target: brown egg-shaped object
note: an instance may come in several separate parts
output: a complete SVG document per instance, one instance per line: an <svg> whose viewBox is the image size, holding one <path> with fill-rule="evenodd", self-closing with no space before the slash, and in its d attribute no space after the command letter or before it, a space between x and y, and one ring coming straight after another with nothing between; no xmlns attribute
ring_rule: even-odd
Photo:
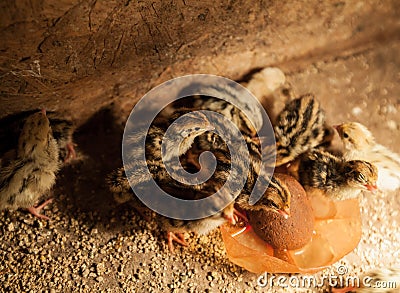
<svg viewBox="0 0 400 293"><path fill-rule="evenodd" d="M289 250L301 248L309 242L312 237L314 226L314 219L312 207L304 189L294 178L288 175L276 173L274 176L287 186L291 195L290 204L290 217L286 218L280 214L274 211L268 209L247 211L247 215L251 226L256 234L276 249L287 249Z"/></svg>

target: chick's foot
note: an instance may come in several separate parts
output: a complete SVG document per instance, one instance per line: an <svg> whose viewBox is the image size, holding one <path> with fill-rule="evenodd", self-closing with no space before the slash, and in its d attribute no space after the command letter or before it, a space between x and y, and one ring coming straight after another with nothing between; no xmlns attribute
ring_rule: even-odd
<svg viewBox="0 0 400 293"><path fill-rule="evenodd" d="M174 246L173 241L174 241L179 244L183 246L188 246L188 245L184 238L184 234L182 233L176 233L176 234L172 232L167 232L168 245L171 252L173 253L174 251Z"/></svg>
<svg viewBox="0 0 400 293"><path fill-rule="evenodd" d="M40 214L40 211L47 205L52 202L53 199L49 199L43 202L43 203L36 207L32 206L32 207L27 208L27 211L31 213L34 216L40 219L49 220L50 218L44 215Z"/></svg>
<svg viewBox="0 0 400 293"><path fill-rule="evenodd" d="M67 151L67 155L65 156L64 163L68 163L71 160L76 158L76 152L74 148L74 144L71 142L70 142L66 144Z"/></svg>

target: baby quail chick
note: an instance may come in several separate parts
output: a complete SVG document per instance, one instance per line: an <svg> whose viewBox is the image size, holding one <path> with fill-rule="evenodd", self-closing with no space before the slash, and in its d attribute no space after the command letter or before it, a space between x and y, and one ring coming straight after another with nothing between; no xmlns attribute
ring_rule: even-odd
<svg viewBox="0 0 400 293"><path fill-rule="evenodd" d="M136 165L136 160L146 152L147 167L157 183L167 188L174 189L173 195L188 200L198 199L207 196L200 190L191 188L177 182L171 178L166 170L164 163L169 161L174 150L178 149L178 155L184 154L190 147L197 136L205 132L213 129L205 115L199 112L194 112L187 114L186 119L177 125L176 131L181 137L172 138L172 141L166 140L163 141L163 147L166 155L162 159L161 150L161 144L166 130L171 121L165 122L156 121L150 128L146 140L146 145L145 150L135 148L134 142L137 135L144 135L140 129L129 137L132 142L132 149L129 154L129 162L125 162L125 168L119 168L108 176L107 182L116 200L121 203L131 200L138 201L131 188L128 180L126 176L129 176L131 183L139 187L144 186L146 182L150 179L141 168L140 166ZM197 220L181 220L171 219L162 215L158 215L156 219L163 230L167 231L169 247L173 252L173 240L185 246L182 232L194 231L199 234L205 234L215 227L227 220L234 221L233 209L233 203L220 212L212 216ZM175 112L170 120L173 120L183 114ZM179 144L183 136L183 141ZM185 109L184 112L189 111Z"/></svg>
<svg viewBox="0 0 400 293"><path fill-rule="evenodd" d="M361 191L366 190L373 192L377 190L376 184L377 178L377 168L372 164L368 162L358 160L346 161L342 158L337 157L327 152L317 150L313 150L303 155L300 160L298 175L300 183L308 190L315 188L322 190L327 196L335 200L343 200L357 197Z"/></svg>
<svg viewBox="0 0 400 293"><path fill-rule="evenodd" d="M250 91L261 101L266 97L271 95L285 83L285 76L283 72L279 68L271 67L267 67L256 73L252 75L249 81L245 87Z"/></svg>
<svg viewBox="0 0 400 293"><path fill-rule="evenodd" d="M60 113L51 111L46 111L46 115L49 120L54 139L55 139L59 148L59 157L61 161L67 162L76 157L76 155L72 138L74 127L73 123L66 118L61 118L62 116ZM4 117L0 122L3 126L0 130L0 139L5 142L0 147L0 153L4 154L14 149L18 142L20 132L27 118L37 112L37 110L31 110Z"/></svg>
<svg viewBox="0 0 400 293"><path fill-rule="evenodd" d="M368 272L363 275L360 279L360 286L354 287L356 286L341 288L332 288L332 292L337 293L353 292L362 293L392 293L399 292L400 280L400 268L388 268L390 269L383 268L379 269L379 268Z"/></svg>
<svg viewBox="0 0 400 293"><path fill-rule="evenodd" d="M290 193L286 185L282 183L279 179L273 176L270 181L267 189L263 196L256 204L252 205L249 204L249 196L245 194L241 194L237 199L236 202L240 209L244 211L268 209L278 213L287 219L290 215Z"/></svg>
<svg viewBox="0 0 400 293"><path fill-rule="evenodd" d="M60 151L59 157L66 163L71 160L76 158L76 153L73 142L72 137L74 131L74 127L73 123L69 120L60 118L58 114L54 112L51 112L47 114L52 130L53 136L57 143Z"/></svg>
<svg viewBox="0 0 400 293"><path fill-rule="evenodd" d="M324 123L325 115L318 102L313 95L308 94L294 100L290 101L280 113L276 120L276 125L274 126L277 148L276 166L280 166L293 160L301 154L317 146L323 142L325 131Z"/></svg>
<svg viewBox="0 0 400 293"><path fill-rule="evenodd" d="M9 161L8 165L2 167L0 174L0 209L6 209L27 208L34 216L44 219L49 219L46 216L39 214L40 210L52 200L48 200L38 207L33 207L36 201L46 192L52 187L55 182L55 175L59 168L59 162L58 160L59 152L56 141L52 135L49 119L47 118L44 110L28 117L25 122L19 138L17 152L17 159Z"/></svg>
<svg viewBox="0 0 400 293"><path fill-rule="evenodd" d="M386 190L394 190L400 187L400 156L381 145L375 142L375 140L371 132L362 124L355 122L350 122L348 123L344 123L335 127L343 143L344 149L344 157L348 160L366 160L374 164L378 169L378 181L377 185L379 189Z"/></svg>
<svg viewBox="0 0 400 293"><path fill-rule="evenodd" d="M174 107L187 107L195 109L207 110L219 113L225 116L230 121L236 125L242 133L251 136L255 136L262 127L263 123L263 117L261 111L261 106L257 99L252 99L250 94L244 89L238 86L235 88L234 83L230 86L214 84L214 85L192 84L181 91L179 95L186 98L181 99L173 104ZM207 93L207 95L192 95L195 89L199 91ZM241 93L244 97L238 97Z"/></svg>
<svg viewBox="0 0 400 293"><path fill-rule="evenodd" d="M146 183L153 178L147 176L147 171L143 170L142 166L136 163L143 157L144 152L146 156L146 165L153 177L157 182L165 180L173 181L165 168L164 162L170 161L175 150L178 150L177 154L182 155L188 150L197 136L213 128L205 115L200 112L195 112L189 113L185 116L185 120L175 126L176 132L181 135L177 137L172 137L172 140L165 140L162 144L165 132L168 127L174 120L187 112L187 109L182 109L173 114L169 121L159 120L152 124L147 133L145 149L137 142L139 137L145 135L145 130L140 127L133 130L129 136L126 148L128 153L128 161L125 161L125 168L121 167L110 174L107 179L108 184L115 197L116 201L121 203L134 198L129 182L126 175L128 175L131 183L138 186ZM165 155L163 158L161 146L165 149Z"/></svg>
<svg viewBox="0 0 400 293"><path fill-rule="evenodd" d="M205 151L211 151L215 157L217 162L217 166L214 174L212 178L214 183L219 182L223 184L231 173L231 169L234 169L241 177L245 172L244 159L238 161L233 164L228 146L221 137L216 134L211 132L207 132L197 137L194 146L187 152L187 162L190 163L200 169L200 166L197 161L199 154ZM269 182L268 174L272 174L275 163L274 157L275 151L275 145L267 142L267 140L263 145L264 149L261 149L261 143L259 138L252 138L245 135L243 138L246 144L249 157L249 169L247 175L247 179L244 188L244 192L251 193L258 178L261 175L260 179L266 186ZM230 145L233 150L236 150L237 154L242 158L247 157L247 153L241 153L238 141L233 140ZM261 167L265 172L261 173ZM265 153L264 159L262 153Z"/></svg>

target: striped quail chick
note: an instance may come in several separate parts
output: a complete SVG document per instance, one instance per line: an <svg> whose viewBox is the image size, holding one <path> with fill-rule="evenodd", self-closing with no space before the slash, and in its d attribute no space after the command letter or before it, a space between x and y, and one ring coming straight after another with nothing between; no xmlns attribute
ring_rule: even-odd
<svg viewBox="0 0 400 293"><path fill-rule="evenodd" d="M194 146L189 151L187 154L187 163L194 165L197 169L201 169L198 163L198 157L201 152L207 151L211 151L216 158L217 162L216 172L214 174L214 182L225 182L229 175L231 169L235 169L241 176L245 171L245 167L239 160L236 165L232 166L231 158L229 148L222 138L216 134L211 132L207 132L196 138ZM243 136L243 138L246 143L250 161L249 169L246 183L244 187L245 192L250 194L258 177L261 172L262 167L267 174L272 172L275 165L275 160L273 160L274 149L274 145L266 143L262 151L260 141L258 138L252 138L248 136ZM234 139L231 143L232 149L239 150L239 145ZM265 177L259 179L263 180L264 184L268 184L269 179L266 177ZM262 152L265 152L265 162L262 161ZM247 156L247 152L243 154L239 153L240 156Z"/></svg>
<svg viewBox="0 0 400 293"><path fill-rule="evenodd" d="M327 196L335 200L343 200L357 197L361 191L366 190L373 192L377 190L376 184L377 178L377 168L369 162L357 160L347 161L342 158L337 157L327 152L317 150L313 150L303 155L300 159L300 164L298 172L299 182L305 187L306 191L315 188L322 190Z"/></svg>
<svg viewBox="0 0 400 293"><path fill-rule="evenodd" d="M145 131L140 126L129 135L128 143L125 148L129 150L129 158L124 167L119 168L111 173L107 178L107 182L117 202L122 203L135 198L131 191L131 187L125 173L130 174L130 180L132 184L139 186L145 184L152 179L147 175L147 171L141 169L143 168L135 163L142 158L145 151L147 168L157 182L165 180L173 181L166 169L163 161L168 162L173 151L179 144L178 155L184 154L191 146L196 136L213 129L206 116L199 112L190 113L186 115L186 121L177 125L177 132L181 134L181 137L177 137L172 141L166 140L163 145L166 156L162 159L162 153L161 146L165 132L168 127L175 119L188 112L185 108L174 113L169 121L159 120L152 124L148 131L146 138L146 146L144 151L141 145L137 144L138 137L144 135ZM182 142L179 146L180 140Z"/></svg>
<svg viewBox="0 0 400 293"><path fill-rule="evenodd" d="M290 193L286 185L277 178L273 176L270 181L267 189L263 196L256 204L252 205L249 204L249 196L245 194L240 195L236 201L241 210L245 211L266 209L271 210L278 213L287 219L290 215Z"/></svg>
<svg viewBox="0 0 400 293"><path fill-rule="evenodd" d="M195 109L206 110L220 113L237 126L242 133L251 137L255 136L262 127L263 123L263 118L260 109L260 105L256 99L241 98L237 97L238 93L243 92L243 89L237 88L237 91L233 88L221 85L206 86L201 84L193 84L182 90L179 96L185 96L186 98L181 99L173 103L172 107L187 107ZM196 88L208 94L206 95L190 95ZM223 96L226 99L222 99Z"/></svg>
<svg viewBox="0 0 400 293"><path fill-rule="evenodd" d="M255 195L260 194L265 194L265 190L259 190L259 189L277 182L273 177L273 183L271 183L269 176L273 171L274 165L273 155L275 150L275 145L271 144L264 146L265 160L262 160L260 142L258 138L252 138L244 136L250 160L246 177L246 166L244 163L247 153L242 153L238 142L234 140L230 142L230 147L237 152L240 160L233 161L228 147L222 138L215 133L207 132L197 137L193 148L188 152L184 161L185 164L193 164L199 170L198 161L199 153L206 151L211 151L216 158L217 164L215 171L212 176L200 189L205 190L211 190L210 194L217 192L225 183L230 175L234 184L231 184L230 196L238 201L240 198L242 203L246 202L247 206L254 189ZM274 205L279 213L288 216L290 201L280 201L271 192L270 197L270 206ZM235 208L234 213L236 221L241 220L248 223L247 216ZM244 186L240 183L245 174L245 178ZM256 185L256 180L259 180L260 185ZM207 169L207 166L201 165L202 167ZM265 171L261 173L261 167Z"/></svg>
<svg viewBox="0 0 400 293"><path fill-rule="evenodd" d="M276 120L276 125L274 126L277 149L276 165L279 166L289 162L295 159L300 155L310 150L319 145L323 142L326 133L324 124L325 116L324 111L320 108L320 104L311 94L307 94L289 102L279 114Z"/></svg>
<svg viewBox="0 0 400 293"><path fill-rule="evenodd" d="M173 241L183 245L187 245L183 238L183 233L191 231L201 234L205 234L215 227L228 220L234 223L233 204L231 204L215 215L201 219L192 221L171 219L159 214L156 219L160 227L167 232L168 244L171 251L173 251ZM170 185L169 182L174 182L165 169L165 166L161 158L161 149L160 144L165 133L165 128L169 123L156 123L150 127L146 141L146 153L150 153L147 157L147 165L151 174L154 176L158 184ZM178 131L184 138L179 148L179 155L184 154L192 144L195 137L207 131L213 129L206 117L202 114L198 112L188 113L188 119L184 124L179 126ZM107 179L108 184L115 197L116 201L121 202L132 200L135 207L144 208L133 193L125 174L124 168L119 168L111 174ZM131 181L135 184L140 185L147 182L148 178L143 175L141 170L135 166L135 160L139 155L143 155L143 150L139 149L132 149L130 160L126 166L131 177ZM175 189L174 194L189 200L198 199L206 196L198 190L186 190L183 185L177 183L170 186ZM177 141L164 141L167 156L164 160L169 161L168 153L172 152L169 148L176 148L181 138L177 138ZM173 118L178 117L183 113L174 113ZM134 139L134 134L131 139Z"/></svg>
<svg viewBox="0 0 400 293"><path fill-rule="evenodd" d="M343 143L344 149L344 157L348 160L365 160L370 162L378 168L378 181L377 185L379 189L386 190L394 190L400 187L400 156L381 145L375 142L375 140L371 132L362 124L355 122L350 122L348 123L344 123L335 127Z"/></svg>
<svg viewBox="0 0 400 293"><path fill-rule="evenodd" d="M46 216L39 214L40 210L52 200L48 200L38 207L32 207L38 199L54 185L57 171L59 170L59 152L56 140L53 138L49 120L44 111L33 114L26 119L19 138L16 154L16 159L12 160L6 165L2 167L0 174L0 209L8 209L27 208L30 213L39 218L48 219Z"/></svg>

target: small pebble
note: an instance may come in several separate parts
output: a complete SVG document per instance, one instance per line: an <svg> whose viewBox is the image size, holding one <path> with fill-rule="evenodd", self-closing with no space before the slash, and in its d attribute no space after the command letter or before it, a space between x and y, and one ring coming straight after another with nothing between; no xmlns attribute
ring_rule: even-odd
<svg viewBox="0 0 400 293"><path fill-rule="evenodd" d="M14 230L14 225L12 222L7 225L7 229L9 232L13 232Z"/></svg>
<svg viewBox="0 0 400 293"><path fill-rule="evenodd" d="M393 120L388 120L387 123L388 128L392 130L397 130L398 128L398 124Z"/></svg>
<svg viewBox="0 0 400 293"><path fill-rule="evenodd" d="M363 111L360 107L355 107L352 109L352 113L355 117L356 116L360 115Z"/></svg>

